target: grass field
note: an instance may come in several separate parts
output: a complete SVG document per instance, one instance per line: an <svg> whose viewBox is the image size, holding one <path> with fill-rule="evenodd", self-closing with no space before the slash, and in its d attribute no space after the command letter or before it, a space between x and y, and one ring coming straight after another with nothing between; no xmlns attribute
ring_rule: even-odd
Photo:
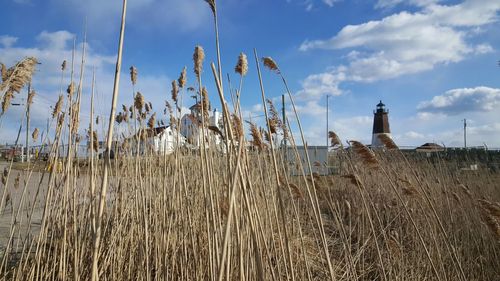
<svg viewBox="0 0 500 281"><path fill-rule="evenodd" d="M162 155L149 148L138 154L140 145L147 139L146 132L156 126L156 114L134 87L134 103L117 109L126 8L123 14L112 103L105 135L99 139L96 133L98 125L94 117L93 83L89 124L81 124L80 115L83 85L71 73L67 94L61 92L57 103L52 107L51 138L40 140L50 150L48 161L34 160L29 164L1 163L2 177L0 188L0 280L401 280L500 280L500 174L478 159L479 169L474 171L459 170L461 159L444 158L439 153L430 158L403 154L391 139L382 139L385 147L374 151L354 140L344 149L336 133L330 133L334 153L331 160L342 164L338 174L324 176L311 173L313 164L309 158L301 159L296 145L306 141L292 95L282 71L273 59L254 54L266 123L261 125L242 121L240 100L242 82L249 68L246 54L240 54L235 70L241 79L239 85L233 89L223 85L218 44L217 11L214 0L207 0L214 17L218 63L211 63L205 74L214 79L218 92L210 97L202 81L205 54L201 46L194 47L193 62L197 89L190 89L200 100L199 132L200 150L176 149L171 155ZM36 58L26 58L10 68L3 67L0 89L3 113L8 110L12 97L20 92L31 79L37 62ZM266 95L261 77L261 67L269 69L282 83L293 113L283 121ZM178 103L188 91L185 84L187 73L185 67L178 80L172 81L172 99L163 110L170 113L170 126L180 130ZM219 100L223 110L222 150L214 145L217 138L207 124L210 98ZM107 152L116 144L114 158L105 153L101 160L97 152L98 140L105 140ZM87 137L89 158L76 159L76 149ZM275 140L286 139L293 157L284 161L282 149ZM136 86L138 70L131 66L131 84ZM58 150L62 142L70 148L62 158ZM118 134L115 123L128 129L126 136ZM289 172L291 165L302 173L292 176ZM61 77L69 70L63 62Z"/></svg>

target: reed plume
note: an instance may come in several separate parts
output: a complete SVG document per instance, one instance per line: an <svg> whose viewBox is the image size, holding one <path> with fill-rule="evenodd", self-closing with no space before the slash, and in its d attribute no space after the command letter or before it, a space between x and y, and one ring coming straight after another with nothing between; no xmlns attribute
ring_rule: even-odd
<svg viewBox="0 0 500 281"><path fill-rule="evenodd" d="M98 140L97 132L96 131L90 132L92 131L88 130L87 137L89 141L88 144L88 149L92 148L91 147L90 145L92 141L92 147L95 152L98 152L99 147Z"/></svg>
<svg viewBox="0 0 500 281"><path fill-rule="evenodd" d="M178 79L178 84L179 88L183 89L186 85L187 81L187 67L184 67Z"/></svg>
<svg viewBox="0 0 500 281"><path fill-rule="evenodd" d="M487 211L490 215L498 219L500 219L500 204L498 203L495 204L484 199L479 199L478 201L481 205L483 209Z"/></svg>
<svg viewBox="0 0 500 281"><path fill-rule="evenodd" d="M239 140L243 137L244 133L242 124L241 120L236 114L232 114L233 131L235 135L235 139L238 140Z"/></svg>
<svg viewBox="0 0 500 281"><path fill-rule="evenodd" d="M377 136L379 139L387 149L391 150L395 150L399 149L398 147L392 139L392 138L385 134L380 134Z"/></svg>
<svg viewBox="0 0 500 281"><path fill-rule="evenodd" d="M39 134L39 129L37 128L35 128L32 134L32 138L35 143L37 139Z"/></svg>
<svg viewBox="0 0 500 281"><path fill-rule="evenodd" d="M57 122L57 126L59 130L61 129L63 124L64 124L65 113L63 112L64 113L57 115L59 116Z"/></svg>
<svg viewBox="0 0 500 281"><path fill-rule="evenodd" d="M350 183L357 186L360 186L362 183L358 175L356 174L349 174L347 175L343 175L340 177L349 179Z"/></svg>
<svg viewBox="0 0 500 281"><path fill-rule="evenodd" d="M2 104L1 103L2 108L2 112L1 115L2 115L6 112L9 107L11 103L11 101L14 95L14 92L9 90L10 91L7 91L3 97Z"/></svg>
<svg viewBox="0 0 500 281"><path fill-rule="evenodd" d="M203 48L201 46L197 45L195 48L194 54L193 55L194 67L194 71L198 78L199 78L202 72L203 64L203 62L205 58L205 56Z"/></svg>
<svg viewBox="0 0 500 281"><path fill-rule="evenodd" d="M0 74L1 74L0 76L1 80L0 82L2 82L6 80L7 78L7 67L4 65L6 64L0 63Z"/></svg>
<svg viewBox="0 0 500 281"><path fill-rule="evenodd" d="M119 124L121 124L124 120L123 115L121 112L117 114L115 118L115 121Z"/></svg>
<svg viewBox="0 0 500 281"><path fill-rule="evenodd" d="M153 129L155 125L156 119L156 113L157 112L153 113L148 121L148 123L147 124L150 129Z"/></svg>
<svg viewBox="0 0 500 281"><path fill-rule="evenodd" d="M340 140L340 139L336 133L332 131L329 131L329 136L331 144L331 147L334 147L338 145L343 149L343 146L341 141Z"/></svg>
<svg viewBox="0 0 500 281"><path fill-rule="evenodd" d="M136 85L137 81L138 72L136 67L132 66L130 68L130 73L131 81L133 85Z"/></svg>
<svg viewBox="0 0 500 281"><path fill-rule="evenodd" d="M290 139L289 138L289 131L287 125L286 126L284 121L282 124L283 135L283 139L286 140Z"/></svg>
<svg viewBox="0 0 500 281"><path fill-rule="evenodd" d="M72 133L75 134L78 132L79 122L79 105L76 101L72 106L71 111L72 127L71 125L72 131Z"/></svg>
<svg viewBox="0 0 500 281"><path fill-rule="evenodd" d="M75 85L72 81L68 86L67 90L67 94L70 96L72 96L73 92L74 94L75 86Z"/></svg>
<svg viewBox="0 0 500 281"><path fill-rule="evenodd" d="M173 80L172 83L172 88L171 93L172 99L177 105L178 101L178 96L179 90L177 84L175 80Z"/></svg>
<svg viewBox="0 0 500 281"><path fill-rule="evenodd" d="M279 114L272 101L273 100L268 99L266 100L269 106L270 110L270 115L269 122L270 130L272 134L276 134L278 130L277 129L282 127L282 123L279 117Z"/></svg>
<svg viewBox="0 0 500 281"><path fill-rule="evenodd" d="M123 114L122 116L125 122L128 122L129 114L129 112L127 106L123 105L122 106Z"/></svg>
<svg viewBox="0 0 500 281"><path fill-rule="evenodd" d="M210 106L210 102L209 101L207 89L204 86L202 89L202 99L203 109L203 113L205 117L205 119L207 119L209 115Z"/></svg>
<svg viewBox="0 0 500 281"><path fill-rule="evenodd" d="M349 141L349 142L352 146L355 153L362 159L364 164L369 168L373 169L377 169L379 167L379 163L375 156L375 155L372 150L371 150L367 147L361 143L357 141Z"/></svg>
<svg viewBox="0 0 500 281"><path fill-rule="evenodd" d="M281 74L280 70L276 62L270 57L263 57L262 59L264 66L268 68L270 70L277 73L277 74Z"/></svg>
<svg viewBox="0 0 500 281"><path fill-rule="evenodd" d="M166 109L169 113L170 114L172 115L173 114L173 110L171 104L167 101L165 101L165 105ZM166 110L164 113L166 114Z"/></svg>
<svg viewBox="0 0 500 281"><path fill-rule="evenodd" d="M145 103L143 95L139 92L138 91L135 97L134 104L134 105L136 109L140 112L142 112L142 110L144 107Z"/></svg>
<svg viewBox="0 0 500 281"><path fill-rule="evenodd" d="M32 90L28 95L27 102L28 105L31 105L36 94L36 92Z"/></svg>
<svg viewBox="0 0 500 281"><path fill-rule="evenodd" d="M271 143L271 137L268 131L263 129L264 128L260 128L261 132L261 134L263 134L265 141L268 141L266 142Z"/></svg>
<svg viewBox="0 0 500 281"><path fill-rule="evenodd" d="M22 60L12 67L5 71L5 66L2 66L2 82L0 85L0 92L4 91L15 93L13 92L19 93L26 84L31 81L33 73L34 73L36 64L38 64L37 59L33 57L29 57Z"/></svg>
<svg viewBox="0 0 500 281"><path fill-rule="evenodd" d="M235 67L235 72L241 75L241 76L245 76L247 74L248 70L248 62L246 54L245 55L242 51L239 56L238 61Z"/></svg>
<svg viewBox="0 0 500 281"><path fill-rule="evenodd" d="M63 104L63 99L64 99L63 95L59 95L58 101L56 103L53 110L52 114L52 118L54 118L58 116L61 111Z"/></svg>
<svg viewBox="0 0 500 281"><path fill-rule="evenodd" d="M260 151L262 151L266 146L262 139L262 135L261 132L255 124L249 121L245 121L250 125L250 134L252 138L251 144L255 147Z"/></svg>
<svg viewBox="0 0 500 281"><path fill-rule="evenodd" d="M177 123L178 125L179 121L172 113L169 118L170 126L174 129L178 129ZM162 122L163 124L163 121Z"/></svg>
<svg viewBox="0 0 500 281"><path fill-rule="evenodd" d="M214 15L215 15L217 10L216 7L216 1L214 0L205 0L205 3L206 1L209 5Z"/></svg>
<svg viewBox="0 0 500 281"><path fill-rule="evenodd" d="M500 242L500 224L497 220L488 210L483 207L481 216L483 220L483 221L490 230L494 236L495 236L496 240Z"/></svg>

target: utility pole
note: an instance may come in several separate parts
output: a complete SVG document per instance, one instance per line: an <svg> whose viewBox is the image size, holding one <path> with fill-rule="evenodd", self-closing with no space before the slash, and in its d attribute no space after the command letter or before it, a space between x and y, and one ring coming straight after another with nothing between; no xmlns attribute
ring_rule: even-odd
<svg viewBox="0 0 500 281"><path fill-rule="evenodd" d="M467 149L467 137L466 133L467 127L467 120L465 119L463 119L463 123L464 129L463 134L464 132L464 148Z"/></svg>
<svg viewBox="0 0 500 281"><path fill-rule="evenodd" d="M27 119L26 134L26 141L25 139L26 145L26 162L29 163L30 161L29 135L30 125L30 101L31 87L31 83L29 83L28 86L28 95L26 103L26 115Z"/></svg>
<svg viewBox="0 0 500 281"><path fill-rule="evenodd" d="M21 147L21 162L24 162L24 150L22 146ZM22 106L26 104L18 103L11 103L12 106ZM18 139L21 131L21 129L22 125L19 130L18 137ZM17 149L17 139L16 142L16 148L14 149ZM21 99L24 100L24 99L25 98ZM23 122L22 120L21 123Z"/></svg>
<svg viewBox="0 0 500 281"><path fill-rule="evenodd" d="M285 97L284 93L282 96L282 117L283 127L287 127L286 114ZM283 140L284 146L284 153L285 167L287 167L287 140L285 135Z"/></svg>
<svg viewBox="0 0 500 281"><path fill-rule="evenodd" d="M329 95L327 95L326 98L326 145L328 148L329 144Z"/></svg>

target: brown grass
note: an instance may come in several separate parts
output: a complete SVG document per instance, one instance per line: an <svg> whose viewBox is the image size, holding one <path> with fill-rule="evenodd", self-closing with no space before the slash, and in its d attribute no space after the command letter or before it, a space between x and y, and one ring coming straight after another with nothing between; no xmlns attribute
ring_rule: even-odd
<svg viewBox="0 0 500 281"><path fill-rule="evenodd" d="M177 148L171 156L157 152L145 141L157 123L155 110L140 93L117 114L115 99L109 117L119 116L121 135L116 136L113 119L105 127L92 119L87 130L89 147L98 152L98 131L105 132L107 150L114 149L113 159L106 153L92 153L85 159L73 159L78 146L72 141L64 158L59 150L67 135L68 126L76 133L81 125L62 112L63 100L62 94L52 112L57 121L53 138L40 140L45 145L50 144L49 160L26 165L20 171L12 173L12 165L5 167L2 176L0 215L8 221L7 242L0 246L0 280L346 280L496 280L500 274L499 244L500 196L498 188L499 174L485 168L469 173L456 168L461 159L426 158L416 154L405 154L401 151L371 150L358 141L350 141L351 146L344 150L339 137L333 131L329 135L333 146L341 146L331 153L328 165L337 167L337 175L321 175L313 173L312 166L323 167L324 163L314 163L299 154L293 131L283 132L290 144L286 149L274 145L273 136L291 120L280 120L276 108L266 99L261 74L258 70L263 105L266 115L266 130L249 121L251 140L246 141L239 101L241 80L248 70L248 63L242 54L234 71L241 76L238 90L227 88L239 97L233 100L233 114L226 105L220 74L212 67L226 121L232 124L216 130L205 123L210 105L208 92L201 83L204 52L198 45L193 55L194 67L203 113L201 119L201 146L193 149L188 146ZM265 67L280 75L294 109L302 143L306 142L288 85L275 61L267 56L263 61ZM172 99L182 101L179 89L186 87L187 75L185 67L178 80L172 82ZM79 104L70 98L67 104L72 116L79 116ZM225 149L217 147L214 131L224 139ZM172 125L178 124L171 106L166 103ZM131 67L131 80L134 87L137 82L137 69ZM388 149L398 148L392 141L382 140ZM215 15L215 1L207 1ZM263 139L262 132L268 135L268 145ZM74 85L70 82L69 92L73 93ZM255 50L257 68L260 61ZM135 111L140 113L139 123Z"/></svg>

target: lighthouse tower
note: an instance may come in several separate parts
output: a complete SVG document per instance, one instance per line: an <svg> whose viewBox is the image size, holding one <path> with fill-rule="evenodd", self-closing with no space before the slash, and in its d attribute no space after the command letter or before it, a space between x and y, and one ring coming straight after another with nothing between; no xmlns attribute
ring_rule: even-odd
<svg viewBox="0 0 500 281"><path fill-rule="evenodd" d="M388 110L386 110L385 105L380 101L377 105L376 109L374 112L373 130L372 141L372 147L376 148L377 147L382 147L383 145L378 136L384 134L390 137L390 129L388 115Z"/></svg>

